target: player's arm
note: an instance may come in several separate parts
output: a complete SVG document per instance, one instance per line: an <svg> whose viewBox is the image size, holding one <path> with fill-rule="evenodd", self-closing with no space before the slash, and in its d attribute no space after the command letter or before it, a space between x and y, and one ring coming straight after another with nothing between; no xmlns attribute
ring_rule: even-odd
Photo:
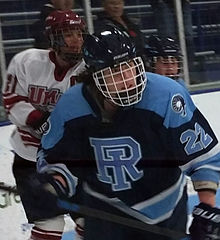
<svg viewBox="0 0 220 240"><path fill-rule="evenodd" d="M219 179L220 179L219 175L220 155L218 152L217 154L213 154L213 156L209 158L204 158L204 160L199 163L194 159L191 163L191 169L190 173L194 188L198 195L200 203L194 207L193 214L193 220L189 230L191 235L191 240L201 240L210 239L208 240L220 239L220 209L216 207L216 192L218 188ZM219 145L217 143L214 148ZM201 153L201 160L203 157ZM212 148L210 151L212 152Z"/></svg>
<svg viewBox="0 0 220 240"><path fill-rule="evenodd" d="M7 77L3 84L2 93L3 91L3 98L4 106L8 115L10 121L19 127L24 126L29 126L35 128L33 129L38 129L43 123L48 118L49 114L36 109L34 107L29 101L28 90L29 80L27 74L28 69L25 69L26 66L25 63L20 55L16 55L11 61L8 68Z"/></svg>
<svg viewBox="0 0 220 240"><path fill-rule="evenodd" d="M58 193L59 194L63 194L69 197L73 196L75 193L76 187L78 183L78 178L72 174L67 166L70 164L74 164L74 161L77 157L77 151L81 151L78 147L79 140L72 134L72 130L69 128L70 126L66 121L68 114L65 110L66 103L63 95L57 104L48 121L49 125L48 131L43 135L41 141L41 145L38 151L37 158L37 171L42 174L46 174L48 176L48 180ZM63 105L63 101L65 102ZM66 101L69 102L69 100Z"/></svg>
<svg viewBox="0 0 220 240"><path fill-rule="evenodd" d="M211 206L211 207L215 207L216 205L216 193L211 190L206 190L198 192L198 194L200 202L206 203L207 204Z"/></svg>
<svg viewBox="0 0 220 240"><path fill-rule="evenodd" d="M193 240L204 240L206 239L213 240L220 236L220 209L216 208L215 203L216 197L216 193L220 179L220 144L208 122L202 114L196 107L187 91L178 89L179 93L174 94L169 105L165 122L169 130L168 141L172 147L172 151L176 159L180 162L179 166L182 172L190 176L194 186L194 188L197 192L199 197L200 204L194 208L193 215L194 219L190 228L190 232Z"/></svg>
<svg viewBox="0 0 220 240"><path fill-rule="evenodd" d="M216 193L218 186L218 185L214 180L212 181L204 181L204 178L203 181L197 181L193 182L194 184L194 189L197 191L200 203L196 206L194 207L193 214L193 220L189 230L191 235L191 239L194 240L199 240L210 239L208 240L220 239L220 209L216 207Z"/></svg>
<svg viewBox="0 0 220 240"><path fill-rule="evenodd" d="M164 124L167 128L167 138L168 147L172 146L171 151L175 160L179 162L179 167L182 171L184 173L190 177L193 183L194 189L198 192L209 190L208 191L216 192L220 179L220 144L207 120L194 104L187 90L181 87L177 86L177 89L172 93L165 117Z"/></svg>
<svg viewBox="0 0 220 240"><path fill-rule="evenodd" d="M77 185L78 185L78 178L72 174L68 168L67 167L61 156L62 155L56 154L57 156L51 158L50 153L54 149L50 149L49 151L45 149L41 146L37 154L37 169L38 173L42 174L43 180L44 178L46 184L44 188L50 191L51 193L56 194L61 197L69 198L73 196L75 194ZM65 151L61 151L63 152L63 157L65 160Z"/></svg>

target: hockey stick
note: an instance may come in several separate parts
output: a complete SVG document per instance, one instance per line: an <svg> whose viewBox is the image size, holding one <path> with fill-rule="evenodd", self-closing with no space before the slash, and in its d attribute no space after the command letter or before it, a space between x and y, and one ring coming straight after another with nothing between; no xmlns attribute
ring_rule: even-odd
<svg viewBox="0 0 220 240"><path fill-rule="evenodd" d="M69 211L76 212L86 216L88 216L103 220L108 221L126 226L137 229L142 230L156 234L169 237L175 239L179 239L187 237L188 236L184 233L179 232L175 231L155 225L149 225L149 224L125 217L122 217L118 215L105 212L100 210L87 207L82 205L71 203L67 201L59 199L58 200L58 206Z"/></svg>
<svg viewBox="0 0 220 240"><path fill-rule="evenodd" d="M11 186L7 185L3 182L0 182L0 190L1 190L14 193L17 194L19 194L16 188L16 186Z"/></svg>
<svg viewBox="0 0 220 240"><path fill-rule="evenodd" d="M160 235L169 237L175 239L180 239L186 237L188 236L184 233L179 232L175 231L155 225L150 225L146 223L137 220L119 216L120 215L113 214L103 211L96 209L90 208L82 205L71 203L67 201L58 198L57 203L58 207L59 207L66 210L70 212L78 213L82 215L92 217L103 220L108 221L126 226L149 232ZM11 192L18 194L18 191L17 191L15 186L2 185L4 184L0 183L0 190Z"/></svg>

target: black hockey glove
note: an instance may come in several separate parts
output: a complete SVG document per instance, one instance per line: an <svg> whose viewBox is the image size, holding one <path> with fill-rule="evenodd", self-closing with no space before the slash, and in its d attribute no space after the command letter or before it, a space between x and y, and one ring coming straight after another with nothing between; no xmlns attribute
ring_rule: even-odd
<svg viewBox="0 0 220 240"><path fill-rule="evenodd" d="M29 192L29 196L28 200L29 211L31 211L31 221L35 221L35 220L52 218L58 215L66 214L66 210L62 208L58 205L58 201L59 199L63 199L68 202L68 198L66 197L65 190L61 188L53 181L53 177L46 174L37 174L31 178L29 182L28 189L25 191Z"/></svg>
<svg viewBox="0 0 220 240"><path fill-rule="evenodd" d="M68 184L65 184L65 186L57 179L52 175L50 174L44 174L42 175L45 182L44 185L44 189L61 198L67 199L68 197L69 191ZM65 180L63 177L62 179L65 181Z"/></svg>
<svg viewBox="0 0 220 240"><path fill-rule="evenodd" d="M47 120L50 115L50 113L48 112L43 112L39 110L35 110L29 114L27 121L27 125L31 126L37 134L42 135L48 128L48 124Z"/></svg>
<svg viewBox="0 0 220 240"><path fill-rule="evenodd" d="M220 240L220 209L211 207L207 204L203 203L201 203L195 207L193 211L193 216L194 218L191 225L189 230L191 235L191 240Z"/></svg>

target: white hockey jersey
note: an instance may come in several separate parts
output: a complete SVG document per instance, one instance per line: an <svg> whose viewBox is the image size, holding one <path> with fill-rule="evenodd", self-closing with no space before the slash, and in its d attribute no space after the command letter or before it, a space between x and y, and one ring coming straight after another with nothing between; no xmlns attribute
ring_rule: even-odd
<svg viewBox="0 0 220 240"><path fill-rule="evenodd" d="M36 161L36 155L38 147L40 143L41 136L36 134L34 130L26 124L27 119L30 113L37 109L39 110L51 112L62 94L71 86L75 84L77 75L84 70L85 64L83 60L73 67L63 70L60 69L56 63L55 52L47 50L33 49L29 49L19 53L13 57L9 65L8 70L7 78L3 85L3 97L5 108L8 114L9 119L16 127L13 133L12 133L10 141L14 150L19 156L32 161Z"/></svg>

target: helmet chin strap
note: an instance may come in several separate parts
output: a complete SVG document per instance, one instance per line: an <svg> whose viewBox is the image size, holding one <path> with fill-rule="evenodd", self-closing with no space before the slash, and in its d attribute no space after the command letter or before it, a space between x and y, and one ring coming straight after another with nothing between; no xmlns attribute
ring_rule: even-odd
<svg viewBox="0 0 220 240"><path fill-rule="evenodd" d="M64 59L62 57L57 50L54 49L56 56L56 61L59 67L62 68L66 68L71 66L69 62L68 62Z"/></svg>
<svg viewBox="0 0 220 240"><path fill-rule="evenodd" d="M70 53L64 53L60 51L59 50L58 55L63 61L64 61L70 65L74 65L81 59L81 55L80 53L77 57L76 54Z"/></svg>
<svg viewBox="0 0 220 240"><path fill-rule="evenodd" d="M82 59L82 52L76 53L72 53L69 51L68 50L68 46L64 43L64 39L63 41L63 45L62 46L60 45L56 42L54 43L53 48L59 57L61 59L67 63L71 66L73 66L79 61ZM62 47L67 48L66 51L61 48L64 48Z"/></svg>
<svg viewBox="0 0 220 240"><path fill-rule="evenodd" d="M119 106L114 103L109 99L108 98L104 98L104 106L105 110L106 108L110 110L110 109L114 110L112 109L117 109L121 106Z"/></svg>
<svg viewBox="0 0 220 240"><path fill-rule="evenodd" d="M113 117L115 114L121 107L115 104L110 100L106 98L104 98L103 103L104 106L102 110L102 121L108 123L112 122L113 118Z"/></svg>

